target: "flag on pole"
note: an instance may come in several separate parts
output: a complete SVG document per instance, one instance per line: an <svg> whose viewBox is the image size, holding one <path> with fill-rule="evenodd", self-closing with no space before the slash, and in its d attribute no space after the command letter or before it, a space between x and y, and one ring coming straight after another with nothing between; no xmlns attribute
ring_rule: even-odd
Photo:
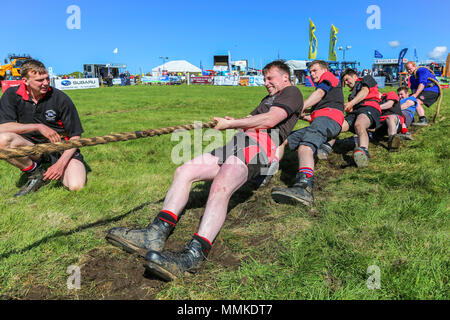
<svg viewBox="0 0 450 320"><path fill-rule="evenodd" d="M379 58L379 59L383 58L383 55L377 50L375 50L374 57L375 58Z"/></svg>
<svg viewBox="0 0 450 320"><path fill-rule="evenodd" d="M317 39L315 35L316 28L314 24L310 18L309 31L309 52L308 59L315 59L317 55Z"/></svg>
<svg viewBox="0 0 450 320"><path fill-rule="evenodd" d="M414 54L415 62L418 62L418 59L416 47L414 50Z"/></svg>
<svg viewBox="0 0 450 320"><path fill-rule="evenodd" d="M329 50L329 56L328 60L331 61L337 61L337 55L335 49L335 48L337 41L337 34L339 30L332 24L331 27L330 39Z"/></svg>
<svg viewBox="0 0 450 320"><path fill-rule="evenodd" d="M232 73L232 69L231 56L230 51L228 51L228 67L230 74Z"/></svg>
<svg viewBox="0 0 450 320"><path fill-rule="evenodd" d="M398 60L398 72L402 72L403 70L403 63L404 55L405 57L407 50L408 52L408 48L403 48L405 49L402 49L399 55Z"/></svg>

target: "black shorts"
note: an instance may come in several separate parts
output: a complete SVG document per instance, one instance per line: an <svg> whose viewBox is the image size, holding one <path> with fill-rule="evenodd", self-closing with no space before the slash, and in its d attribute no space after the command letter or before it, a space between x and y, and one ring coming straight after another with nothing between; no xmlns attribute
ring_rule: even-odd
<svg viewBox="0 0 450 320"><path fill-rule="evenodd" d="M351 113L347 114L345 118L349 126L349 130L355 134L355 130L354 125L358 116L361 114L365 114L370 120L371 121L370 125L368 129L373 129L377 128L380 124L380 122L381 112L376 109L376 108L369 106L362 106L355 110Z"/></svg>
<svg viewBox="0 0 450 320"><path fill-rule="evenodd" d="M417 98L422 101L425 106L429 107L435 103L438 99L439 97L439 93L431 91L422 91L422 92Z"/></svg>
<svg viewBox="0 0 450 320"><path fill-rule="evenodd" d="M51 164L52 165L56 163L61 156L62 154L62 152L56 152L46 155L44 155L41 159L45 162L47 162ZM84 158L79 149L77 149L73 155L71 159L75 159L78 160L86 166L85 161L84 163Z"/></svg>
<svg viewBox="0 0 450 320"><path fill-rule="evenodd" d="M54 165L61 156L63 152L54 152L56 153L46 154L42 156L41 157L41 161L45 163L50 163L50 165ZM83 155L81 154L80 149L77 149L73 155L72 158L80 161L86 166ZM28 141L32 142L34 144L38 144L47 143L48 141L44 142L34 139L31 138L25 135L21 135L22 137Z"/></svg>
<svg viewBox="0 0 450 320"><path fill-rule="evenodd" d="M224 146L217 148L210 152L215 157L219 158L219 165L221 165L231 156L235 156L247 165L248 171L247 179L250 179L256 176L265 174L270 165L269 158L263 148L260 148L256 140L250 137L242 131L238 131L228 143Z"/></svg>
<svg viewBox="0 0 450 320"><path fill-rule="evenodd" d="M288 143L291 150L296 150L300 145L304 145L309 146L316 154L317 149L324 143L333 139L337 137L341 131L341 127L338 122L328 117L323 116L319 116L313 120L309 126L295 131L291 133L288 137Z"/></svg>

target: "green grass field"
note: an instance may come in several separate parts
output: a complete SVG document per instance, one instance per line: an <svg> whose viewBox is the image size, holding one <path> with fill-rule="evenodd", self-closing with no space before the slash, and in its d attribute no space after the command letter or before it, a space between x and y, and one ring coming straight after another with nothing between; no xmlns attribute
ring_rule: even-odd
<svg viewBox="0 0 450 320"><path fill-rule="evenodd" d="M358 169L348 161L350 155L334 153L328 161L317 163L315 191L316 203L313 209L276 204L270 197L270 189L278 185L283 186L292 182L297 168L297 155L287 151L279 172L268 187L255 190L245 186L233 196L226 222L203 269L195 275L167 283L145 274L142 260L108 244L104 239L107 230L116 226L146 226L159 211L177 165L171 161L172 148L179 142L171 140L171 135L83 148L82 152L90 168L87 186L82 191L70 193L57 182L53 182L36 193L20 199L12 199L19 186L20 171L0 161L0 298L7 299L347 299L449 299L449 251L450 175L449 162L450 90L444 92L440 122L413 132L415 140L404 142L399 152L390 154L380 145L370 145L371 161L369 168ZM211 120L215 116L244 117L252 110L266 93L264 87L163 86L137 86L68 91L78 109L87 137ZM170 249L180 249L196 230L208 195L209 183L196 183L193 188L187 210L167 244ZM67 268L72 265L80 266L81 290L69 290ZM369 266L376 266L380 272L380 289L369 289L366 282L372 274L367 272ZM304 97L309 96L313 89L301 87ZM434 106L426 111L429 119L435 114Z"/></svg>

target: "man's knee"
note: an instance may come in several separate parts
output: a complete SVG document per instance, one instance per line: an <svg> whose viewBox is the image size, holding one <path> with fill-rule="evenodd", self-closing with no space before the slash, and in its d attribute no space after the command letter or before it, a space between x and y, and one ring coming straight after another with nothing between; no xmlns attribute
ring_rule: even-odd
<svg viewBox="0 0 450 320"><path fill-rule="evenodd" d="M67 185L66 186L69 191L78 191L84 188L86 184L85 181L81 181L82 180L78 181L69 181Z"/></svg>
<svg viewBox="0 0 450 320"><path fill-rule="evenodd" d="M301 144L298 149L298 155L308 153L314 153L317 149L314 145L310 144Z"/></svg>
<svg viewBox="0 0 450 320"><path fill-rule="evenodd" d="M0 149L10 148L11 144L14 139L14 134L12 133L0 133Z"/></svg>
<svg viewBox="0 0 450 320"><path fill-rule="evenodd" d="M370 126L370 119L367 118L369 117L364 117L366 118L359 118L356 122L354 126L355 127L355 131L363 131L367 130Z"/></svg>

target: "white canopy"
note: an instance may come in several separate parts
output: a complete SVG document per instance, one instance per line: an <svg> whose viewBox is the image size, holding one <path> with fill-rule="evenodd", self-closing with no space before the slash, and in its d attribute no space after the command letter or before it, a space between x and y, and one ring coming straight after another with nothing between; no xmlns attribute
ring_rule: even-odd
<svg viewBox="0 0 450 320"><path fill-rule="evenodd" d="M185 60L173 60L175 61L170 61L163 64L152 69L152 73L156 73L161 72L164 70L168 72L184 72L182 73L188 72L197 73L202 72L202 70Z"/></svg>
<svg viewBox="0 0 450 320"><path fill-rule="evenodd" d="M307 65L305 64L309 61L297 60L290 60L285 62L294 70L305 70L307 69Z"/></svg>

